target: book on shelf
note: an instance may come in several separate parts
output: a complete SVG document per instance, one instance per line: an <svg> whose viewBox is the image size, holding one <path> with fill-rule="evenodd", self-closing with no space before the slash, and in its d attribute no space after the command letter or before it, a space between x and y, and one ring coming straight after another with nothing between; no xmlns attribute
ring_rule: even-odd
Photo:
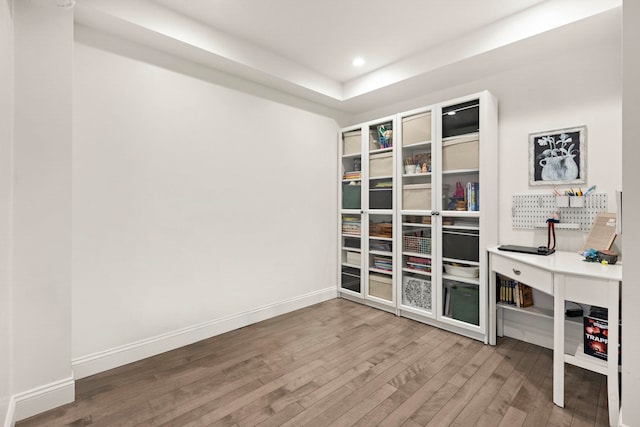
<svg viewBox="0 0 640 427"><path fill-rule="evenodd" d="M496 293L497 302L518 307L529 307L534 305L533 298L533 292L531 287L527 285L511 279L502 276L498 276L496 286L497 286Z"/></svg>

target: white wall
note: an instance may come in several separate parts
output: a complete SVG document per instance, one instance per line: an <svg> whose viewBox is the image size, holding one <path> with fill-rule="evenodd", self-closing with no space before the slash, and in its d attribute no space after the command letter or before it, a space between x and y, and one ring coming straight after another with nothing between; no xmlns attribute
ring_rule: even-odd
<svg viewBox="0 0 640 427"><path fill-rule="evenodd" d="M262 314L276 313L288 301L316 302L310 296L335 297L336 271L337 125L333 119L207 82L76 41L74 79L73 216L73 345L74 373L81 376L222 331L230 325L239 326L259 319L261 308L273 307Z"/></svg>
<svg viewBox="0 0 640 427"><path fill-rule="evenodd" d="M621 53L620 38L603 40L598 44L585 46L578 50L558 53L556 45L553 54L529 63L515 64L499 73L479 76L477 80L378 110L358 115L357 121L369 119L396 111L401 111L487 89L499 99L499 153L495 163L499 170L499 242L535 246L546 243L546 230L513 230L511 223L511 199L513 194L531 192L551 193L550 187L537 188L529 187L528 174L528 133L582 125L587 125L588 152L587 177L589 185L597 185L597 190L608 194L610 211L615 211L615 190L622 186L621 121L622 108L621 97ZM585 234L575 231L558 231L558 250L579 250Z"/></svg>
<svg viewBox="0 0 640 427"><path fill-rule="evenodd" d="M7 413L9 400L11 395L11 362L10 358L11 348L11 335L10 331L11 315L10 247L11 243L10 217L11 201L12 113L12 73L13 65L12 42L12 20L9 0L0 0L0 425L4 423Z"/></svg>
<svg viewBox="0 0 640 427"><path fill-rule="evenodd" d="M638 185L640 174L638 163L640 156L640 148L637 137L638 119L640 115L640 83L637 78L640 73L640 5L637 1L624 1L624 10L623 75L624 81L623 104L623 179L624 183L623 214L623 232L624 236L623 251L627 261L625 262L622 292L622 313L623 333L625 337L632 335L632 339L624 340L622 348L622 424L629 427L640 425L640 407L637 403L640 395L640 342L632 332L640 330L640 312L637 305L640 300L640 287L637 282L640 275L640 266L637 261L640 257L640 227L637 220L640 209L640 189Z"/></svg>
<svg viewBox="0 0 640 427"><path fill-rule="evenodd" d="M71 127L73 20L73 10L56 7L55 2L15 1L14 6L14 106L13 186L12 307L12 355L13 391L16 404L16 420L73 400L74 386L70 364L71 268Z"/></svg>

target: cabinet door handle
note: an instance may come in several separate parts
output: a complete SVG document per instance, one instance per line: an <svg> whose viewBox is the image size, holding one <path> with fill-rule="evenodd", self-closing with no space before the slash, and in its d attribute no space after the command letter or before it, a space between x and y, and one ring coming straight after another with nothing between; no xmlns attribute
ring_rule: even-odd
<svg viewBox="0 0 640 427"><path fill-rule="evenodd" d="M520 275L521 273L521 271L517 269L514 268L512 269L514 274L516 275Z"/></svg>

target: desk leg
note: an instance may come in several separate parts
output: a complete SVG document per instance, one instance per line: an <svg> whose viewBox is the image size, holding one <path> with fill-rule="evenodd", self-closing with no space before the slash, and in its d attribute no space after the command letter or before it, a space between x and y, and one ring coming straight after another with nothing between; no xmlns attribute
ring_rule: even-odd
<svg viewBox="0 0 640 427"><path fill-rule="evenodd" d="M607 363L607 383L608 391L609 423L610 426L616 426L618 421L619 413L619 406L618 355L619 329L618 331L619 309L619 282L615 281L608 281L608 340Z"/></svg>
<svg viewBox="0 0 640 427"><path fill-rule="evenodd" d="M564 301L565 293L564 279L563 275L556 274L554 277L554 316L553 359L553 403L560 407L564 407L564 315Z"/></svg>
<svg viewBox="0 0 640 427"><path fill-rule="evenodd" d="M489 299L488 308L489 306L488 315L488 336L490 345L496 345L496 301L496 274L491 268L491 253L489 256Z"/></svg>

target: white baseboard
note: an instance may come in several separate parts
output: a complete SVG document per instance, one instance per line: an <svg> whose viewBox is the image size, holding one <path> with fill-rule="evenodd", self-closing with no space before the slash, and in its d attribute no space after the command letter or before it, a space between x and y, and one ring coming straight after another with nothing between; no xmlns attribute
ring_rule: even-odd
<svg viewBox="0 0 640 427"><path fill-rule="evenodd" d="M5 425L12 426L17 421L25 419L32 416L74 401L75 397L75 381L73 377L65 379L48 384L14 395L10 402Z"/></svg>
<svg viewBox="0 0 640 427"><path fill-rule="evenodd" d="M0 413L4 413L4 422L2 425L5 427L13 427L15 423L15 399L12 395L6 403L6 408L4 404L1 412Z"/></svg>
<svg viewBox="0 0 640 427"><path fill-rule="evenodd" d="M171 350L261 321L337 297L337 287L330 287L244 312L205 322L167 333L71 360L75 379L79 379Z"/></svg>

